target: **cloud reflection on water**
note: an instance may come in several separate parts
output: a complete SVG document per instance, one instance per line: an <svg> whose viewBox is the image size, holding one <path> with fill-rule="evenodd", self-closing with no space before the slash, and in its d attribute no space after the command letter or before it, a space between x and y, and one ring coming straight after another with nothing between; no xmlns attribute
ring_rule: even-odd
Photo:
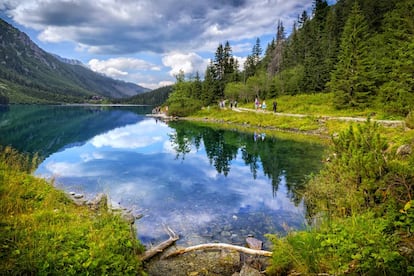
<svg viewBox="0 0 414 276"><path fill-rule="evenodd" d="M249 212L266 214L271 216L283 212L302 217L304 206L295 206L287 196L286 181L283 177L276 197L272 191L271 181L262 172L254 179L250 170L241 160L240 154L232 161L231 170L227 176L218 173L210 163L202 142L197 151L193 145L190 152L186 154L185 159L179 159L168 136L175 131L164 124L151 119L114 129L106 133L96 136L81 146L69 148L51 155L38 167L37 174L47 177L54 177L58 186L66 190L75 190L90 196L100 192L108 193L111 199L128 208L136 208L135 212L141 212L146 216L138 222L138 234L149 239L160 239L164 234L162 224L168 224L183 236L190 236L199 231L203 232L214 224L218 225L224 221L231 222L232 218L245 216L248 221Z"/></svg>

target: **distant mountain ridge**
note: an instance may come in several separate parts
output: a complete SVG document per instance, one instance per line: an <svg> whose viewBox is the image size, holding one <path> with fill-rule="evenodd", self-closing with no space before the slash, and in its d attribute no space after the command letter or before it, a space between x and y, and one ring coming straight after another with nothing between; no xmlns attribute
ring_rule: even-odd
<svg viewBox="0 0 414 276"><path fill-rule="evenodd" d="M95 98L109 98L116 99L130 97L151 90L135 84L113 79L92 71L79 61L72 60L64 58L48 53L39 47L24 33L15 28L0 18L0 94L5 95L9 98L11 102L17 103L82 102L88 99Z"/></svg>
<svg viewBox="0 0 414 276"><path fill-rule="evenodd" d="M73 65L79 65L87 67L80 61L75 59L71 59L65 58L53 53L50 53L54 56L59 60L62 62Z"/></svg>

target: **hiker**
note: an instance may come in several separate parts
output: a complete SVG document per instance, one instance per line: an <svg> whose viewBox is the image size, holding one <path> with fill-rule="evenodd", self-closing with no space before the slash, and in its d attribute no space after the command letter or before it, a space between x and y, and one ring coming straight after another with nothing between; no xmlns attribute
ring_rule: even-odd
<svg viewBox="0 0 414 276"><path fill-rule="evenodd" d="M256 111L258 109L260 104L258 99L256 96L255 101L255 105Z"/></svg>
<svg viewBox="0 0 414 276"><path fill-rule="evenodd" d="M275 101L273 101L273 112L277 113L276 112L277 108L277 102Z"/></svg>

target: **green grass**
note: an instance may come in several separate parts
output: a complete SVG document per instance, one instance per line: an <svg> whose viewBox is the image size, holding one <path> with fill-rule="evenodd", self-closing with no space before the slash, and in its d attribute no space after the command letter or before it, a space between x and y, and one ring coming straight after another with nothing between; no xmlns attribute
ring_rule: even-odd
<svg viewBox="0 0 414 276"><path fill-rule="evenodd" d="M267 107L265 112L236 112L229 109L220 109L216 107L205 108L191 115L190 119L218 122L222 125L228 124L233 125L238 125L238 128L245 129L256 130L258 127L271 132L280 131L291 131L329 136L346 129L352 124L358 123L338 120L325 120L322 118L326 116L335 117L361 117L365 118L370 117L377 120L390 119L402 120L403 118L387 115L380 108L376 109L335 109L332 103L333 97L333 93L316 93L314 94L303 94L291 96L286 95L277 98L278 107L277 111L281 115L276 115L272 113L272 103L274 99L266 99ZM414 137L414 130L401 127L382 127L384 133L390 141L398 141L404 139L403 137ZM249 103L239 104L239 107L246 108L254 110L254 102ZM298 117L282 116L285 114L298 114L307 115L304 117Z"/></svg>
<svg viewBox="0 0 414 276"><path fill-rule="evenodd" d="M135 237L135 233L131 232L130 225L119 216L111 213L107 210L91 211L87 206L77 206L61 191L56 189L44 180L32 176L31 171L36 167L36 160L17 152L9 147L0 149L0 274L17 275L37 274L72 275L78 274L87 275L135 275L142 274L141 264L137 256L144 248Z"/></svg>
<svg viewBox="0 0 414 276"><path fill-rule="evenodd" d="M334 116L363 117L370 116L376 119L402 119L402 118L389 115L385 113L382 108L348 109L336 109L333 104L334 93L315 93L311 94L286 95L273 99L266 99L267 106L267 110L272 111L272 102L277 101L277 112L287 113L302 114L317 116ZM253 103L248 103L246 104L241 104L240 107L253 108Z"/></svg>
<svg viewBox="0 0 414 276"><path fill-rule="evenodd" d="M286 130L290 130L313 131L318 129L319 125L317 120L314 116L309 116L304 118L290 117L276 116L272 113L250 112L236 112L228 109L226 110L221 110L217 108L212 108L208 109L204 109L192 115L193 118L206 119L210 119L230 123L240 124L248 126L253 126L261 128L270 128Z"/></svg>

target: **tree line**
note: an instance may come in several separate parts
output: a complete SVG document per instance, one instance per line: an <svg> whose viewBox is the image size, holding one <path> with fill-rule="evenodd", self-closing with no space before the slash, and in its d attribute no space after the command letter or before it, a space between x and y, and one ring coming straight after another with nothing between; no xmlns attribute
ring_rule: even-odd
<svg viewBox="0 0 414 276"><path fill-rule="evenodd" d="M304 11L293 24L291 33L287 37L282 20L278 22L274 39L267 45L264 54L258 38L252 49L252 53L247 57L242 70L233 55L229 42L219 45L212 60L206 69L203 81L198 74L186 78L182 71L177 77L177 81L167 102L172 108L169 112L187 114L203 106L215 104L224 98L241 102L250 102L256 97L263 99L274 98L283 95L292 95L304 93L321 93L332 92L334 96L334 105L338 108L362 108L371 107L384 109L387 113L405 116L413 109L414 101L413 93L414 89L414 27L412 19L414 15L414 3L410 0L339 0L335 5L329 6L326 0L314 0L311 15Z"/></svg>

